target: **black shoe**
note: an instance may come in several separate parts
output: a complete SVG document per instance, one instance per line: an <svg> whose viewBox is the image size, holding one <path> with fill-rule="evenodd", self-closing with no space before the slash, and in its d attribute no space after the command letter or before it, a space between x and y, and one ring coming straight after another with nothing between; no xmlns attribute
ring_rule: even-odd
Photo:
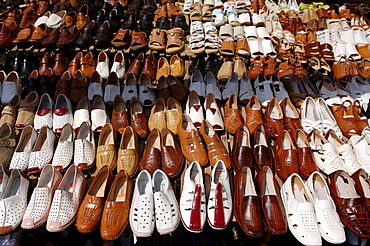
<svg viewBox="0 0 370 246"><path fill-rule="evenodd" d="M174 26L174 27L178 27L183 29L186 33L188 30L188 26L186 22L185 16L183 15L176 15L172 17L172 22Z"/></svg>
<svg viewBox="0 0 370 246"><path fill-rule="evenodd" d="M218 70L218 60L216 55L214 54L210 54L205 64L205 69L204 67L205 72L211 71L209 72L211 72L216 76L217 76Z"/></svg>
<svg viewBox="0 0 370 246"><path fill-rule="evenodd" d="M167 30L171 29L170 28L170 22L168 18L166 17L161 17L157 19L156 24L156 28Z"/></svg>
<svg viewBox="0 0 370 246"><path fill-rule="evenodd" d="M125 29L135 30L137 24L136 20L136 16L134 15L126 15L125 19L122 25L122 28Z"/></svg>
<svg viewBox="0 0 370 246"><path fill-rule="evenodd" d="M203 71L203 73L205 73L204 69L205 63L204 58L204 54L202 53L200 54L198 54L189 67L189 71L190 75L194 73L197 70Z"/></svg>
<svg viewBox="0 0 370 246"><path fill-rule="evenodd" d="M24 54L20 52L16 52L15 55L9 55L9 64L7 73L10 73L11 71L15 71L19 74L21 65L20 67Z"/></svg>
<svg viewBox="0 0 370 246"><path fill-rule="evenodd" d="M144 32L150 33L153 28L152 21L153 23L153 16L151 15L144 14L146 15L143 15L141 20L140 21L140 30Z"/></svg>
<svg viewBox="0 0 370 246"><path fill-rule="evenodd" d="M96 28L97 30L97 25L96 25L94 20L89 22L88 22L82 30L80 35L77 39L75 43L76 46L80 48L87 48L91 45L92 41L92 38L95 33Z"/></svg>
<svg viewBox="0 0 370 246"><path fill-rule="evenodd" d="M110 24L110 29L113 33L117 32L120 27L121 23L121 15L118 14L118 10L114 8L113 8L111 12L110 12L108 16L108 20Z"/></svg>
<svg viewBox="0 0 370 246"><path fill-rule="evenodd" d="M35 66L34 62L36 59L32 52L28 52L28 54L24 56L20 65L19 77L23 80L28 78L31 73L35 68Z"/></svg>
<svg viewBox="0 0 370 246"><path fill-rule="evenodd" d="M105 9L101 9L96 16L95 21L96 25L98 26L104 23L104 22L107 18L106 10Z"/></svg>
<svg viewBox="0 0 370 246"><path fill-rule="evenodd" d="M124 10L120 2L118 1L114 4L113 9L116 9L117 11L117 15L121 17L122 15L123 17L124 11Z"/></svg>

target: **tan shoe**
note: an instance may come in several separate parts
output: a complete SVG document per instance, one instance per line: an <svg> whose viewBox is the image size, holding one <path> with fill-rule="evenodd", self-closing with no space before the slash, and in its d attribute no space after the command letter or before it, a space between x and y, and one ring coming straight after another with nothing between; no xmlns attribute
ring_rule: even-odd
<svg viewBox="0 0 370 246"><path fill-rule="evenodd" d="M22 129L26 126L29 125L33 125L34 121L35 113L37 107L39 103L40 98L36 91L32 91L27 95L25 99L20 102L20 106L19 106L17 119L15 124L15 128L18 129Z"/></svg>
<svg viewBox="0 0 370 246"><path fill-rule="evenodd" d="M238 80L242 80L241 79L243 75L243 73L247 71L246 65L244 59L240 57L236 57L235 59L234 66L234 72L238 73Z"/></svg>
<svg viewBox="0 0 370 246"><path fill-rule="evenodd" d="M167 125L167 128L175 134L179 133L178 132L177 129L177 125L180 120L182 113L182 109L180 103L175 99L171 97L167 100L166 123Z"/></svg>
<svg viewBox="0 0 370 246"><path fill-rule="evenodd" d="M220 139L219 137L214 130L211 124L205 119L202 123L200 130L200 132L207 146L207 148L208 158L211 165L214 166L218 161L222 160L224 163L227 169L231 169L231 163L229 155L227 150L223 143Z"/></svg>
<svg viewBox="0 0 370 246"><path fill-rule="evenodd" d="M96 165L98 170L102 168L104 165L108 165L112 171L116 167L117 161L117 154L115 144L116 136L116 132L113 128L113 127L110 123L106 123L108 124L105 124L99 136L97 151L96 158Z"/></svg>
<svg viewBox="0 0 370 246"><path fill-rule="evenodd" d="M5 106L1 113L0 123L0 127L1 126L6 123L10 124L13 128L15 125L16 117L16 113L21 100L21 98L19 95L15 95L10 101L7 106Z"/></svg>
<svg viewBox="0 0 370 246"><path fill-rule="evenodd" d="M153 107L148 121L148 126L150 131L151 131L156 128L158 128L159 131L166 127L167 126L166 121L166 111L167 111L164 99L162 98L158 98Z"/></svg>
<svg viewBox="0 0 370 246"><path fill-rule="evenodd" d="M186 114L183 114L178 124L178 136L179 136L182 153L189 162L197 161L201 166L206 166L208 163L208 159L207 155L206 148L203 143L203 141L199 132L196 127L191 120Z"/></svg>
<svg viewBox="0 0 370 246"><path fill-rule="evenodd" d="M170 65L165 57L161 57L158 61L157 68L156 80L160 80L158 79L162 76L168 77L171 73Z"/></svg>
<svg viewBox="0 0 370 246"><path fill-rule="evenodd" d="M260 124L264 124L262 109L262 107L256 95L253 95L250 100L246 107L246 120L245 124L246 124L250 132L254 132L255 128Z"/></svg>
<svg viewBox="0 0 370 246"><path fill-rule="evenodd" d="M122 170L126 170L129 176L132 177L135 175L138 170L139 166L140 158L138 150L138 141L137 136L130 125L123 130L121 141L118 152L117 165L117 172L121 171Z"/></svg>
<svg viewBox="0 0 370 246"><path fill-rule="evenodd" d="M231 134L235 134L236 130L242 125L243 125L243 119L241 113L241 112L238 107L237 100L237 96L235 95L231 95L231 96L228 100L225 105L224 123L226 131Z"/></svg>
<svg viewBox="0 0 370 246"><path fill-rule="evenodd" d="M233 64L235 62L229 61L225 61L222 65L217 75L217 79L222 82L226 82L232 75L233 71Z"/></svg>
<svg viewBox="0 0 370 246"><path fill-rule="evenodd" d="M185 70L185 65L183 59L182 59L177 55L175 55L171 57L170 62L170 67L171 75L173 75L175 77L180 77L184 76L186 71Z"/></svg>

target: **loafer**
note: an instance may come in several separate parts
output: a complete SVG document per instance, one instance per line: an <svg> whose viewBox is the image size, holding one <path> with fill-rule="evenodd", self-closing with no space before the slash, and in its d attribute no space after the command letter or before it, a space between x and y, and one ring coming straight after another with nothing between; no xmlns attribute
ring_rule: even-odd
<svg viewBox="0 0 370 246"><path fill-rule="evenodd" d="M278 138L284 129L284 119L283 112L279 104L278 99L274 98L268 103L264 116L265 120L265 124L264 124L266 131L266 132L270 138L274 139Z"/></svg>
<svg viewBox="0 0 370 246"><path fill-rule="evenodd" d="M141 171L142 170L147 170L151 176L157 169L161 168L160 167L161 159L161 149L162 145L161 141L160 130L156 128L155 127L150 133L146 142L143 153L141 157L140 164L139 163Z"/></svg>
<svg viewBox="0 0 370 246"><path fill-rule="evenodd" d="M130 101L130 118L131 126L136 134L138 134L139 137L144 138L146 137L149 131L148 124L148 120L144 113L142 105L140 101L137 97L132 97Z"/></svg>
<svg viewBox="0 0 370 246"><path fill-rule="evenodd" d="M65 172L73 160L73 152L74 148L75 132L72 126L68 123L66 124L65 124L61 132L57 145L52 162L51 163L54 167L56 169L61 172Z"/></svg>
<svg viewBox="0 0 370 246"><path fill-rule="evenodd" d="M259 195L261 203L263 219L264 225L269 232L273 235L282 235L286 234L288 226L286 214L283 203L280 196L279 187L276 180L271 168L267 166L263 166L263 167L258 173L256 177L259 189Z"/></svg>
<svg viewBox="0 0 370 246"><path fill-rule="evenodd" d="M119 80L121 81L125 78L124 77L126 71L125 68L126 65L124 56L122 52L120 51L118 51L115 55L114 57L112 66L110 71L112 72L110 73L114 72L116 73Z"/></svg>
<svg viewBox="0 0 370 246"><path fill-rule="evenodd" d="M111 72L108 77L106 81L103 86L104 86L104 99L105 103L109 106L113 106L113 104L115 96L120 95L120 84L116 73L115 72Z"/></svg>
<svg viewBox="0 0 370 246"><path fill-rule="evenodd" d="M33 125L34 123L35 112L37 107L39 103L40 98L37 92L33 91L28 94L25 99L21 101L18 110L18 114L15 126L16 129L22 129L26 126L29 125Z"/></svg>
<svg viewBox="0 0 370 246"><path fill-rule="evenodd" d="M119 132L122 133L127 126L129 126L129 120L130 122L128 111L126 107L126 105L121 95L116 95L114 98L112 114L111 121L111 123L114 129Z"/></svg>
<svg viewBox="0 0 370 246"><path fill-rule="evenodd" d="M208 200L207 207L207 219L209 224L212 228L217 230L221 230L227 227L231 219L233 203L228 172L224 163L221 159L214 166L212 170L211 179L211 188ZM223 216L218 216L219 214L223 214Z"/></svg>
<svg viewBox="0 0 370 246"><path fill-rule="evenodd" d="M103 81L101 77L97 71L94 71L91 76L90 81L88 88L88 92L87 94L88 98L90 101L93 100L94 96L97 95L101 97L103 97L103 85L102 87Z"/></svg>
<svg viewBox="0 0 370 246"><path fill-rule="evenodd" d="M186 105L185 112L190 118L194 124L199 129L204 118L203 108L198 95L196 91L192 90L191 91L188 97L188 99Z"/></svg>
<svg viewBox="0 0 370 246"><path fill-rule="evenodd" d="M2 125L6 123L10 124L13 128L15 125L16 117L16 113L20 103L21 99L22 98L18 95L15 95L10 101L7 106L5 106L1 112L0 119L0 125Z"/></svg>
<svg viewBox="0 0 370 246"><path fill-rule="evenodd" d="M108 20L107 19L104 23L99 26L93 39L93 44L96 48L100 48L101 49L106 48L110 46L110 43L113 37L112 36L113 32L111 30L110 24Z"/></svg>
<svg viewBox="0 0 370 246"><path fill-rule="evenodd" d="M136 236L141 237L149 237L153 234L155 227L155 214L154 199L152 182L152 178L147 170L142 170L139 174L135 183L129 217L130 225L131 229Z"/></svg>
<svg viewBox="0 0 370 246"><path fill-rule="evenodd" d="M138 139L136 134L132 128L131 126L127 126L122 132L122 136L119 147L117 161L117 171L126 170L126 171L129 176L129 177L133 177L137 172L139 168L140 159L138 143Z"/></svg>
<svg viewBox="0 0 370 246"><path fill-rule="evenodd" d="M23 130L19 139L19 141L11 159L9 167L9 170L18 169L23 172L24 171L28 168L30 157L34 144L36 141L37 137L37 133L32 126L26 126Z"/></svg>
<svg viewBox="0 0 370 246"><path fill-rule="evenodd" d="M292 139L295 143L297 149L298 157L298 165L299 173L302 178L307 180L308 178L313 172L318 171L318 169L315 162L312 149L311 149L307 136L302 129L297 129L296 134L296 139Z"/></svg>
<svg viewBox="0 0 370 246"><path fill-rule="evenodd" d="M2 82L2 86L1 103L4 105L8 104L12 98L16 95L21 95L21 84L20 79L17 72L13 71L7 75L6 79Z"/></svg>
<svg viewBox="0 0 370 246"><path fill-rule="evenodd" d="M320 233L318 229L318 222L316 218L315 209L312 201L310 198L309 193L303 181L297 173L294 173L286 180L281 189L281 195L284 205L287 216L288 214L287 220L290 231L297 240L304 245L322 245L321 237Z"/></svg>
<svg viewBox="0 0 370 246"><path fill-rule="evenodd" d="M220 131L224 130L224 124L220 109L219 108L216 101L215 96L214 98L213 94L208 94L205 101L204 106L204 107L206 111L206 117L205 117L212 126L215 131Z"/></svg>
<svg viewBox="0 0 370 246"><path fill-rule="evenodd" d="M2 216L2 222L0 225L0 234L8 234L12 232L21 224L24 212L26 211L27 205L27 199L29 184L29 180L22 174L20 170L16 169L11 171L10 177L8 181L5 189L1 197L1 205L3 208L4 212Z"/></svg>
<svg viewBox="0 0 370 246"><path fill-rule="evenodd" d="M156 96L154 90L149 87L152 85L149 75L145 73L141 73L138 83L139 85L138 90L139 98L143 106L149 107L153 105L156 99Z"/></svg>
<svg viewBox="0 0 370 246"><path fill-rule="evenodd" d="M273 169L275 164L275 159L272 154L272 148L270 144L270 141L268 141L268 137L265 129L263 125L261 124L256 127L255 132L251 132L252 135L253 133L253 146L254 166L256 171L258 172L263 169L264 166L268 166L269 168Z"/></svg>
<svg viewBox="0 0 370 246"><path fill-rule="evenodd" d="M248 129L245 125L241 125L236 131L234 138L233 146L230 154L231 164L233 169L238 173L244 167L249 167L252 171L253 169L253 152L250 133Z"/></svg>
<svg viewBox="0 0 370 246"><path fill-rule="evenodd" d="M241 110L239 110L237 96L232 94L225 104L224 123L225 128L227 132L231 134L235 134L237 128L238 129L242 124L243 126L243 118L241 112Z"/></svg>
<svg viewBox="0 0 370 246"><path fill-rule="evenodd" d="M46 228L49 232L58 232L62 231L66 229L74 223L77 215L78 210L82 201L86 185L86 181L84 176L81 170L75 165L71 165L69 169L67 170L54 194L49 214L47 221Z"/></svg>
<svg viewBox="0 0 370 246"><path fill-rule="evenodd" d="M16 143L17 137L16 139L16 134L13 127L5 122L0 128L0 140L1 144L0 149L0 164L4 167L8 168L13 154L16 147Z"/></svg>
<svg viewBox="0 0 370 246"><path fill-rule="evenodd" d="M101 219L100 234L103 240L114 240L118 238L123 232L127 226L129 222L129 215L130 205L132 198L133 189L133 185L132 181L125 170L121 170L117 175L114 180L104 205L103 212ZM146 187L151 189L151 184ZM112 220L112 216L117 219ZM130 225L132 227L131 222Z"/></svg>
<svg viewBox="0 0 370 246"><path fill-rule="evenodd" d="M82 233L89 233L95 230L100 224L100 223L104 209L105 201L111 187L114 177L108 166L102 167L93 180L91 185L86 194L78 210L76 221L77 230Z"/></svg>
<svg viewBox="0 0 370 246"><path fill-rule="evenodd" d="M245 234L249 236L257 238L261 237L263 233L263 229L262 216L260 208L260 204L257 193L255 187L251 170L248 166L244 166L244 167L240 169L234 177L234 199L233 208L235 217L239 225Z"/></svg>
<svg viewBox="0 0 370 246"><path fill-rule="evenodd" d="M180 147L176 138L175 134L168 129L167 128L163 128L160 133L162 146L161 147L161 167L165 174L172 179L176 178L180 173L182 170L184 163L184 158L181 152Z"/></svg>
<svg viewBox="0 0 370 246"><path fill-rule="evenodd" d="M150 131L154 130L156 128L160 131L164 128L166 127L166 112L167 110L164 99L162 98L158 98L151 110L150 117L149 115L148 126Z"/></svg>
<svg viewBox="0 0 370 246"><path fill-rule="evenodd" d="M139 97L139 94L137 88L137 77L133 74L135 73L129 73L124 83L124 88L122 94L123 99L127 102L131 100L131 98L135 97Z"/></svg>
<svg viewBox="0 0 370 246"><path fill-rule="evenodd" d="M94 20L93 20L89 22L82 28L82 29L81 33L77 39L76 40L75 45L80 48L83 48L91 46L93 35L95 32L96 27L97 27ZM76 25L77 29L79 28Z"/></svg>
<svg viewBox="0 0 370 246"><path fill-rule="evenodd" d="M179 133L178 132L177 129L177 125L180 120L181 114L182 116L182 111L181 104L175 99L171 97L169 98L168 98L166 103L167 107L166 116L166 126L169 130L175 134Z"/></svg>
<svg viewBox="0 0 370 246"><path fill-rule="evenodd" d="M317 129L318 131L322 133L323 131L322 119L319 114L319 112L315 105L317 105L312 97L307 97L303 102L301 106L301 124L303 129L307 134L311 132L313 129Z"/></svg>
<svg viewBox="0 0 370 246"><path fill-rule="evenodd" d="M57 143L57 138L54 132L49 128L47 126L43 126L35 142L31 153L29 158L28 171L29 174L35 173L39 173L43 168L47 164L51 163L54 153L55 147Z"/></svg>
<svg viewBox="0 0 370 246"><path fill-rule="evenodd" d="M207 218L206 207L206 203L205 188L203 178L203 172L201 167L197 161L193 161L188 167L185 172L183 184L183 189L181 195L179 204L180 210L181 219L184 226L188 231L195 233L200 233L204 230L205 224Z"/></svg>
<svg viewBox="0 0 370 246"><path fill-rule="evenodd" d="M98 56L96 70L103 79L108 79L109 73L109 59L107 55L104 51L101 51Z"/></svg>
<svg viewBox="0 0 370 246"><path fill-rule="evenodd" d="M25 212L23 218L21 226L24 229L33 229L37 228L43 224L47 220L51 205L51 204L55 191L58 187L62 179L62 175L51 165L46 165L41 172L39 180L37 184L32 193L31 198L28 204ZM42 199L42 203L38 202Z"/></svg>
<svg viewBox="0 0 370 246"><path fill-rule="evenodd" d="M85 122L91 124L90 115L90 102L86 96L82 96L77 105L76 109L74 113L73 122L73 128L77 131L82 123Z"/></svg>
<svg viewBox="0 0 370 246"><path fill-rule="evenodd" d="M64 125L68 123L73 125L73 117L71 101L63 94L60 94L57 98L55 104L53 112L53 131L59 133L60 133Z"/></svg>
<svg viewBox="0 0 370 246"><path fill-rule="evenodd" d="M98 142L97 147L96 162L96 166L98 170L102 168L103 166L108 165L111 170L114 170L116 166L117 162L117 153L115 145L116 137L116 131L115 131L110 123L106 123L100 133Z"/></svg>
<svg viewBox="0 0 370 246"><path fill-rule="evenodd" d="M264 124L263 116L262 111L262 106L258 99L259 98L255 95L253 95L245 108L246 108L246 119L245 123L247 126L250 132L254 132L254 131L258 125L263 124Z"/></svg>
<svg viewBox="0 0 370 246"><path fill-rule="evenodd" d="M105 124L110 122L107 112L105 104L103 98L97 95L93 98L91 109L91 127L93 131L100 132Z"/></svg>
<svg viewBox="0 0 370 246"><path fill-rule="evenodd" d="M87 122L83 122L79 128L79 130L76 136L74 143L74 160L73 162L79 169L84 170L89 169L93 167L95 163L96 149L95 145L94 134L90 126Z"/></svg>

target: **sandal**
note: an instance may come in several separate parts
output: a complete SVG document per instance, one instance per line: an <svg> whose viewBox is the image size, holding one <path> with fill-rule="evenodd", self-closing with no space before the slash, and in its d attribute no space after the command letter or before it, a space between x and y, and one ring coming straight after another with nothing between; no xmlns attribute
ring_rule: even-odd
<svg viewBox="0 0 370 246"><path fill-rule="evenodd" d="M359 66L360 73L362 78L366 79L370 78L370 58L363 58Z"/></svg>
<svg viewBox="0 0 370 246"><path fill-rule="evenodd" d="M192 21L190 27L190 34L203 33L203 26L201 21Z"/></svg>
<svg viewBox="0 0 370 246"><path fill-rule="evenodd" d="M180 28L174 28L168 31L167 32L167 40L166 53L168 54L172 54L177 53L183 51L185 47L184 40L184 31Z"/></svg>
<svg viewBox="0 0 370 246"><path fill-rule="evenodd" d="M161 50L165 50L166 46L165 44L166 42L166 31L162 29L153 29L151 33L149 44L149 48L152 50L161 51Z"/></svg>
<svg viewBox="0 0 370 246"><path fill-rule="evenodd" d="M225 39L224 41L223 39L220 50L220 54L225 55L229 55L231 56L235 54L235 41L232 39Z"/></svg>
<svg viewBox="0 0 370 246"><path fill-rule="evenodd" d="M147 47L147 40L146 42L147 36L145 32L140 32L132 31L131 38L130 52L134 53L138 53L144 51Z"/></svg>
<svg viewBox="0 0 370 246"><path fill-rule="evenodd" d="M320 43L316 41L317 42L313 42L306 44L306 52L307 56L311 57L315 57L319 58L321 57L320 48Z"/></svg>
<svg viewBox="0 0 370 246"><path fill-rule="evenodd" d="M249 79L253 79L257 77L263 73L263 63L264 63L262 58L260 57L262 56L256 56L252 62L251 62L249 70L248 77Z"/></svg>
<svg viewBox="0 0 370 246"><path fill-rule="evenodd" d="M294 55L297 59L298 62L303 63L307 63L307 57L305 49L305 45L303 43L299 42L298 41L295 45L294 50Z"/></svg>
<svg viewBox="0 0 370 246"><path fill-rule="evenodd" d="M233 28L230 24L226 24L220 27L219 35L219 38L223 39L230 38L234 38L233 29Z"/></svg>
<svg viewBox="0 0 370 246"><path fill-rule="evenodd" d="M201 4L197 3L196 2L193 8L190 13L190 20L193 21L202 21L202 8Z"/></svg>
<svg viewBox="0 0 370 246"><path fill-rule="evenodd" d="M260 40L256 39L252 40L248 40L248 44L250 48L250 52L253 59L254 58L258 56L263 56L264 54L262 49L262 45Z"/></svg>
<svg viewBox="0 0 370 246"><path fill-rule="evenodd" d="M288 41L284 38L282 39L280 39L278 46L278 57L281 61L285 61L291 57L292 51L292 47Z"/></svg>
<svg viewBox="0 0 370 246"><path fill-rule="evenodd" d="M270 57L271 56L266 56L265 61L264 59L263 72L264 77L268 78L273 75L277 73L276 72L277 63L274 58Z"/></svg>
<svg viewBox="0 0 370 246"><path fill-rule="evenodd" d="M237 41L236 48L236 54L244 56L249 56L250 54L250 49L248 43L246 39L240 39Z"/></svg>
<svg viewBox="0 0 370 246"><path fill-rule="evenodd" d="M213 20L212 11L209 6L205 5L203 5L202 10L202 19L203 21L207 21L211 22Z"/></svg>
<svg viewBox="0 0 370 246"><path fill-rule="evenodd" d="M205 48L205 52L209 54L212 53L217 53L218 51L221 46L220 44L221 42L219 38L214 36L206 35L204 47Z"/></svg>
<svg viewBox="0 0 370 246"><path fill-rule="evenodd" d="M322 58L327 62L333 62L335 61L334 56L333 49L331 45L327 43L325 43L320 45Z"/></svg>

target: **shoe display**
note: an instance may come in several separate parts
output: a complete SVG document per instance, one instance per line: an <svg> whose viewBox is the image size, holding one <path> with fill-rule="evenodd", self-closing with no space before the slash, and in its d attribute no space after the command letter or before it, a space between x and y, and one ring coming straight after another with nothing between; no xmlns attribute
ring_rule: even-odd
<svg viewBox="0 0 370 246"><path fill-rule="evenodd" d="M253 244L281 244L290 241L307 245L332 244L356 244L368 236L366 224L369 216L361 210L369 211L370 139L370 6L364 0L341 4L329 2L254 0L131 0L50 0L3 0L0 7L0 195L9 181L9 172L19 172L30 179L27 214L12 215L0 197L0 223L8 226L6 239L32 245L31 238L38 244L67 242L72 234L82 246L93 236L96 242L104 240L117 244L158 244L169 245L238 244L253 236ZM48 186L61 177L58 172L64 174L64 183ZM270 235L285 235L289 226L293 233L275 238ZM79 184L85 181L90 187L85 191ZM342 222L335 215L333 201ZM18 216L26 218L20 227ZM328 186L322 175L329 176ZM335 184L329 180L336 173ZM71 226L77 218L77 229Z"/></svg>

